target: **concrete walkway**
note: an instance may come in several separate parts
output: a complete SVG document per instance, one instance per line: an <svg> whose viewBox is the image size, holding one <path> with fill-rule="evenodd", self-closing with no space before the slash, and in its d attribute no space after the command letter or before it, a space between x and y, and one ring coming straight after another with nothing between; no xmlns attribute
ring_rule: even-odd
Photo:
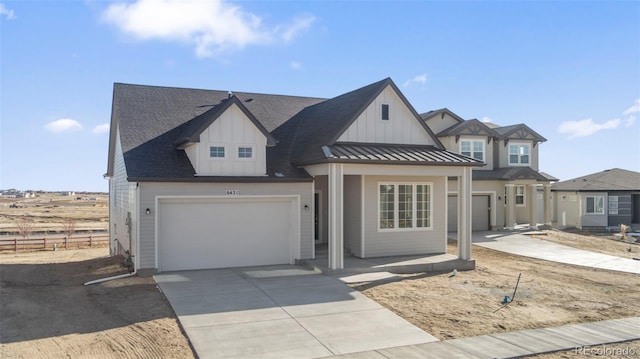
<svg viewBox="0 0 640 359"><path fill-rule="evenodd" d="M536 238L516 232L502 232L489 231L485 232L473 232L473 245L513 254L550 261L582 266L623 272L640 274L640 261L588 251L566 246Z"/></svg>
<svg viewBox="0 0 640 359"><path fill-rule="evenodd" d="M636 340L640 339L640 317L628 318L540 329L536 329L494 334L400 347L337 356L333 358L350 359L396 359L441 358L445 359L454 358L512 358L559 351L572 350L575 355L584 356L596 356L597 351L605 349L607 344ZM632 357L640 356L640 347L636 345L629 345L627 356Z"/></svg>
<svg viewBox="0 0 640 359"><path fill-rule="evenodd" d="M257 267L173 272L157 274L154 278L169 301L199 358L314 358L432 342L437 339L355 290L336 279L299 266L284 265Z"/></svg>

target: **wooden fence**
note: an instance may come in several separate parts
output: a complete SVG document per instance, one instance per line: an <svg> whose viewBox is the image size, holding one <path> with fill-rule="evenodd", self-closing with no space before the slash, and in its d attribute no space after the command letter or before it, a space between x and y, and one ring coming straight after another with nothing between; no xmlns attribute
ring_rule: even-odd
<svg viewBox="0 0 640 359"><path fill-rule="evenodd" d="M49 249L51 250L61 248L59 249L94 247L103 247L108 245L109 241L109 234L96 234L94 235L75 235L70 237L62 236L38 237L30 237L26 238L18 237L0 237L0 251L12 251L16 252L20 251L45 250Z"/></svg>

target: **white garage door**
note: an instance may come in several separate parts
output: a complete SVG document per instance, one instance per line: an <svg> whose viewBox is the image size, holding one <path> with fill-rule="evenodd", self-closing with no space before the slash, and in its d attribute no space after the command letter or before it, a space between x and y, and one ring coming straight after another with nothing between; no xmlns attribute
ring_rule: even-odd
<svg viewBox="0 0 640 359"><path fill-rule="evenodd" d="M291 198L245 199L241 198L223 199L163 199L159 200L158 219L159 270L164 271L279 264L291 263L292 254L293 222L293 207Z"/></svg>
<svg viewBox="0 0 640 359"><path fill-rule="evenodd" d="M474 195L472 198L472 231L483 231L490 230L489 219L490 210L489 207L490 206L489 201L490 197L485 195ZM457 232L457 196L448 196L448 232Z"/></svg>

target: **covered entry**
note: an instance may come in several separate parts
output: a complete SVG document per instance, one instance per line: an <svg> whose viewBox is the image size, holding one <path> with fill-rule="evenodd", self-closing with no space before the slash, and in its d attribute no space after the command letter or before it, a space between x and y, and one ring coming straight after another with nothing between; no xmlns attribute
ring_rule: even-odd
<svg viewBox="0 0 640 359"><path fill-rule="evenodd" d="M158 198L157 225L158 271L216 268L292 263L295 249L294 239L298 231L299 215L297 209L297 197L218 197L214 198Z"/></svg>

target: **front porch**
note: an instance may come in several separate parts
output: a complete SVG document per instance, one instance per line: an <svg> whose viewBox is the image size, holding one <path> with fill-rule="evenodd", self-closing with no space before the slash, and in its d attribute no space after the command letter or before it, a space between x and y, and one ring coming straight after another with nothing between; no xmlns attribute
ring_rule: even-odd
<svg viewBox="0 0 640 359"><path fill-rule="evenodd" d="M396 274L431 273L437 273L450 272L454 270L475 270L475 259L464 260L455 255L446 253L442 254L408 255L380 257L362 259L345 253L343 269L330 269L328 263L329 252L327 244L316 244L316 258L301 260L300 264L325 274L337 277L348 283L388 279L397 277Z"/></svg>

